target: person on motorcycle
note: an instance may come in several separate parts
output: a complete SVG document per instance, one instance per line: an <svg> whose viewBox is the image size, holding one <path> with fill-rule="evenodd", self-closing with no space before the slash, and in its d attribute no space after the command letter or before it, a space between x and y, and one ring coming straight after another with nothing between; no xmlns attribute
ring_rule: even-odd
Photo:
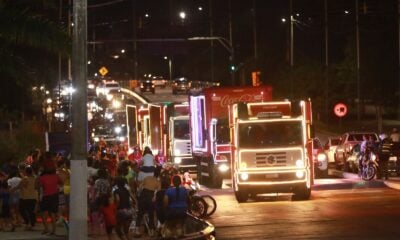
<svg viewBox="0 0 400 240"><path fill-rule="evenodd" d="M361 175L363 168L363 160L367 149L368 143L368 139L366 135L363 135L363 139L361 143L360 144L360 151L358 155L359 171L358 175L361 176Z"/></svg>
<svg viewBox="0 0 400 240"><path fill-rule="evenodd" d="M385 178L385 180L388 180L389 173L388 172L388 165L389 159L391 152L391 147L392 143L390 138L385 134L380 134L379 136L381 141L380 141L378 149L379 163L378 179Z"/></svg>

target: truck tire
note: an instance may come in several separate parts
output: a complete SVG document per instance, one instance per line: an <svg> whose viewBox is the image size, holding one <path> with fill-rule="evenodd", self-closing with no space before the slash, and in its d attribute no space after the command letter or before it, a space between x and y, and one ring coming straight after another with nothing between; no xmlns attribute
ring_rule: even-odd
<svg viewBox="0 0 400 240"><path fill-rule="evenodd" d="M246 202L248 200L249 196L248 192L241 190L243 191L235 191L235 196L236 200L240 203Z"/></svg>
<svg viewBox="0 0 400 240"><path fill-rule="evenodd" d="M311 195L311 188L307 188L307 186L305 185L301 187L295 189L294 194L292 197L293 202L294 201L309 200L309 199Z"/></svg>
<svg viewBox="0 0 400 240"><path fill-rule="evenodd" d="M223 182L223 181L222 177L216 174L214 174L214 177L213 175L211 186L214 188L218 188L218 189L222 188Z"/></svg>
<svg viewBox="0 0 400 240"><path fill-rule="evenodd" d="M223 179L221 175L220 173L219 175L218 167L217 169L216 164L213 168L212 177L210 180L211 180L210 184L212 188L220 188L218 189L222 188L223 183Z"/></svg>

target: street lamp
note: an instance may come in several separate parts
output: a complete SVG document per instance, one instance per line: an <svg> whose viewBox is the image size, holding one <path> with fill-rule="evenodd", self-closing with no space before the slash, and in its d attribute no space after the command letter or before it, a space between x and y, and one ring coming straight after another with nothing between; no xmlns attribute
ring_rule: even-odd
<svg viewBox="0 0 400 240"><path fill-rule="evenodd" d="M179 16L182 20L183 22L186 18L186 13L183 11L182 10L179 14Z"/></svg>
<svg viewBox="0 0 400 240"><path fill-rule="evenodd" d="M167 60L168 60L169 72L169 80L171 84L172 81L172 57L168 58L167 56L164 56L164 59Z"/></svg>

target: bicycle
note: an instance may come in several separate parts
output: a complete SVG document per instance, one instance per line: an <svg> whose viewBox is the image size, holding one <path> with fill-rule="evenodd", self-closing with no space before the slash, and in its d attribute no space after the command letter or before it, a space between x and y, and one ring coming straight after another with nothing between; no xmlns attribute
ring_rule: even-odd
<svg viewBox="0 0 400 240"><path fill-rule="evenodd" d="M216 201L212 196L207 194L205 195L199 195L198 192L198 188L199 190L198 184L194 183L190 185L191 189L189 195L190 202L188 210L189 212L190 213L196 217L201 218L209 217L216 211L217 205Z"/></svg>

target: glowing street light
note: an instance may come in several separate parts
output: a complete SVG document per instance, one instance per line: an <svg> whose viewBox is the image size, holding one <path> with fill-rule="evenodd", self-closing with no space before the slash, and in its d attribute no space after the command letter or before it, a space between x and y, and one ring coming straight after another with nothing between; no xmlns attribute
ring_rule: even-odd
<svg viewBox="0 0 400 240"><path fill-rule="evenodd" d="M125 53L125 49L123 49L122 48L121 53Z"/></svg>
<svg viewBox="0 0 400 240"><path fill-rule="evenodd" d="M186 17L186 13L183 11L182 10L179 14L179 16L183 21Z"/></svg>
<svg viewBox="0 0 400 240"><path fill-rule="evenodd" d="M145 15L146 18L149 18L150 16L147 12Z"/></svg>

